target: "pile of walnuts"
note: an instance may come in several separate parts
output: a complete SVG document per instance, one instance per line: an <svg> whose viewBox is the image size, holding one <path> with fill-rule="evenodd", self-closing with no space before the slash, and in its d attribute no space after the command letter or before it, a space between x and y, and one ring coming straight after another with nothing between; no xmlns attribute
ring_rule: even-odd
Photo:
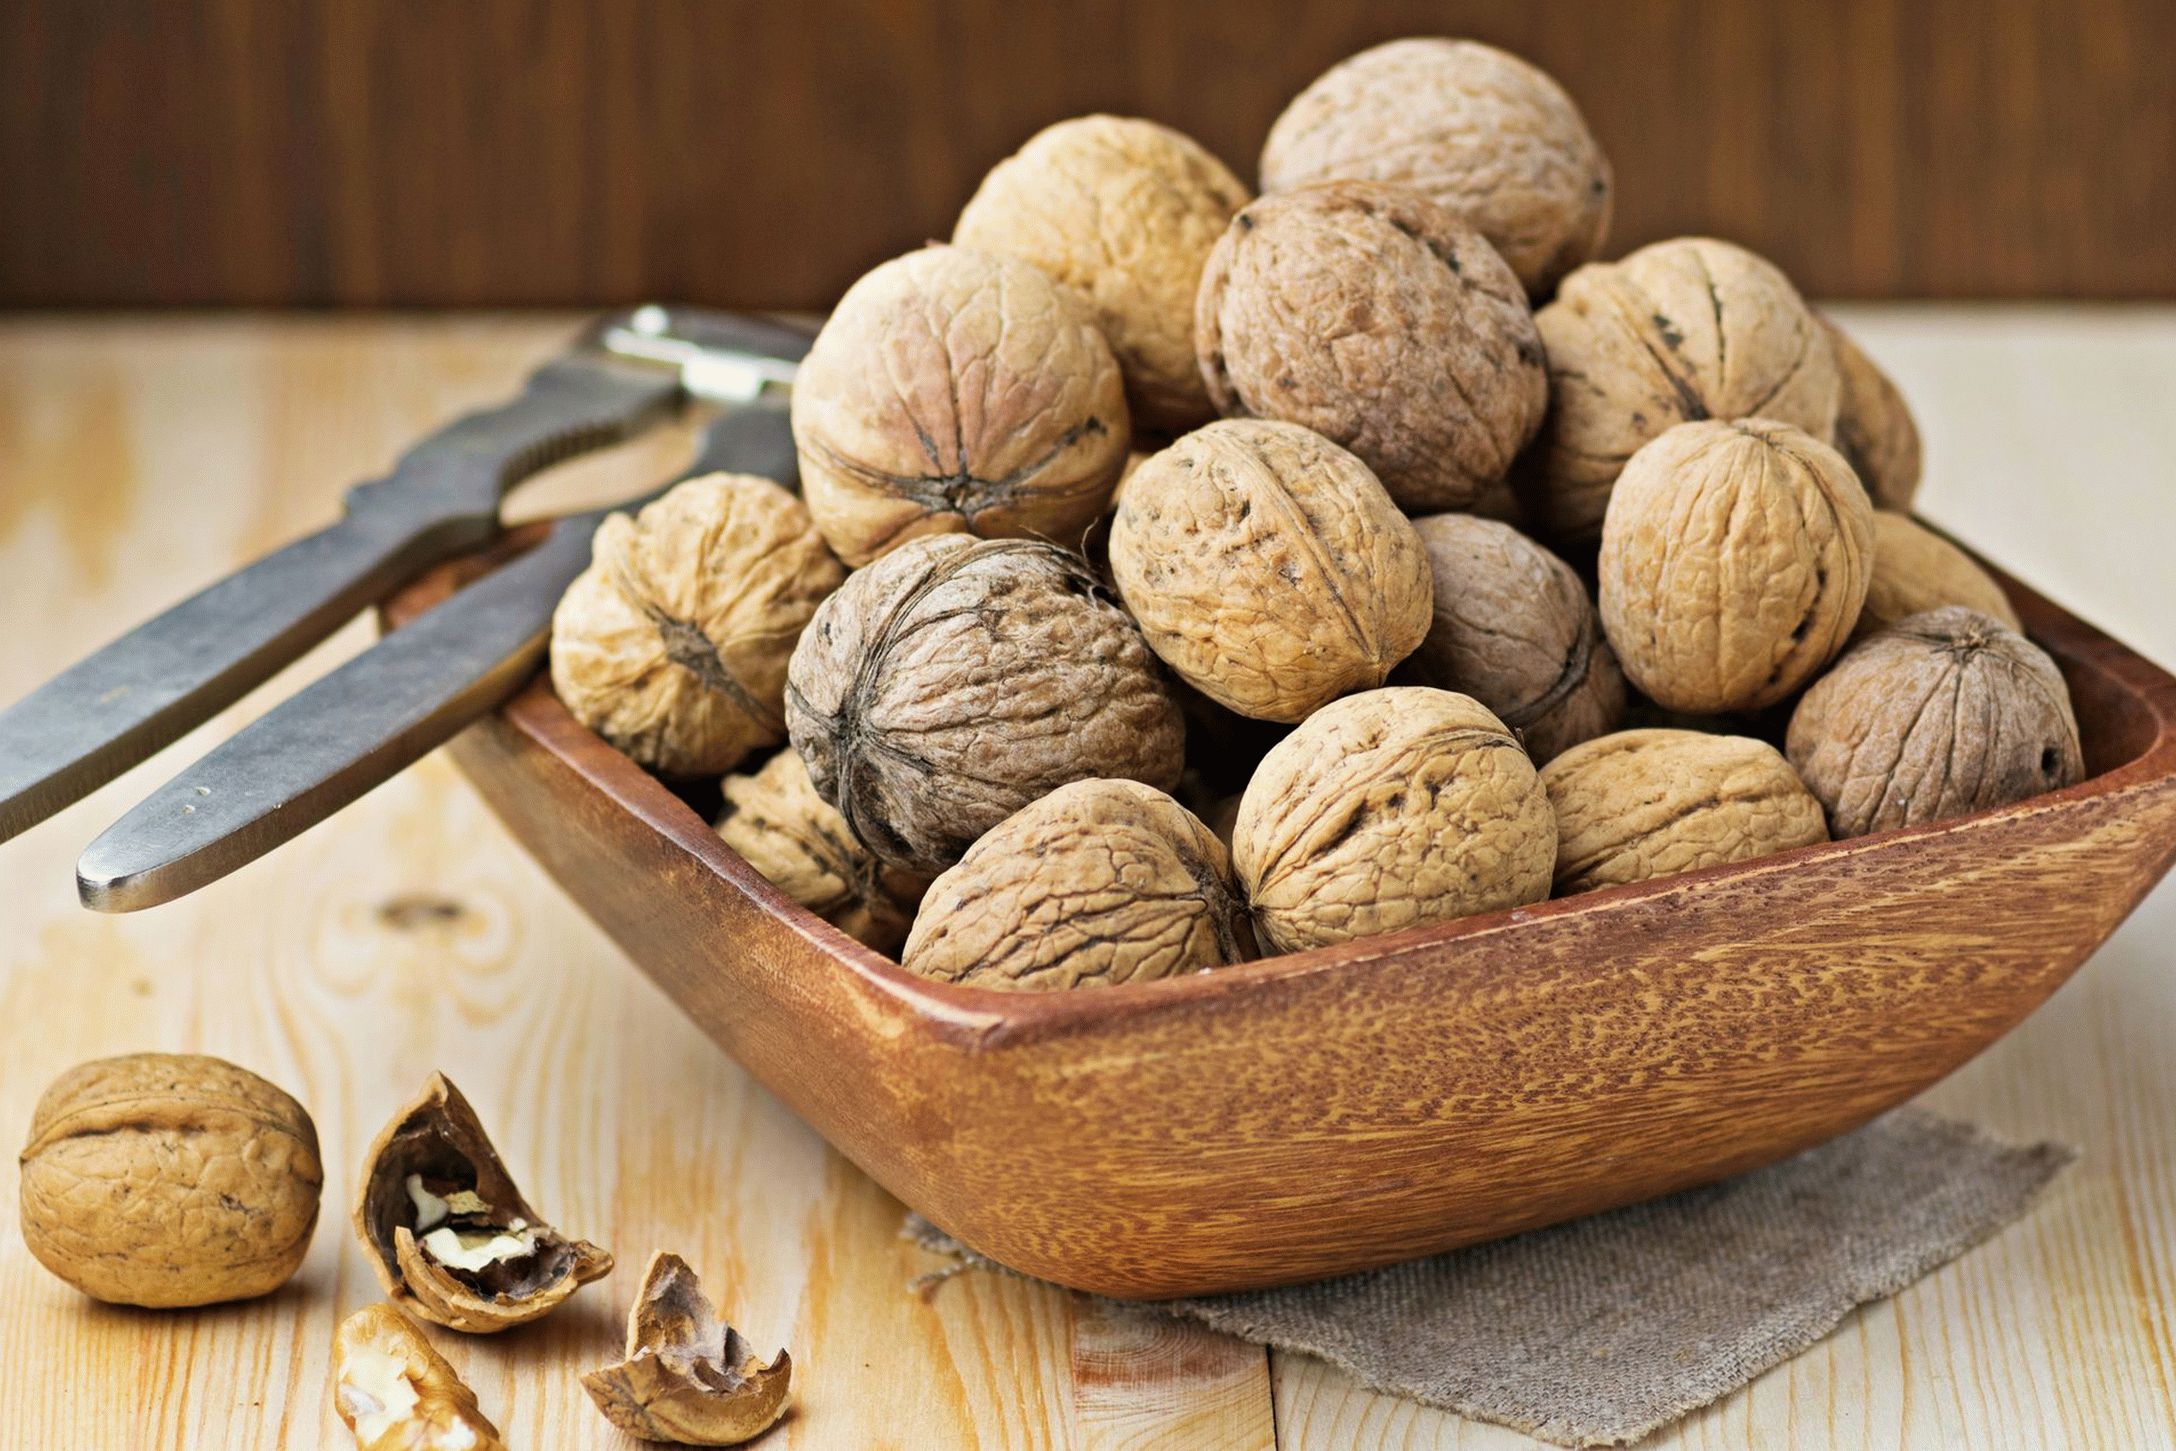
<svg viewBox="0 0 2176 1451"><path fill-rule="evenodd" d="M1097 115L1053 124L991 170L943 243L885 262L848 290L803 364L792 400L802 495L747 477L702 479L599 534L595 563L559 611L551 659L561 697L587 724L664 776L724 778L721 832L786 893L920 974L962 984L1035 990L1145 981L1990 808L2076 781L2085 769L2065 684L1989 574L1907 513L1921 474L1918 431L1898 389L1768 261L1726 241L1680 237L1604 262L1613 174L1572 99L1532 65L1477 42L1413 38L1366 50L1316 79L1270 128L1257 195L1190 138L1150 121Z"/></svg>

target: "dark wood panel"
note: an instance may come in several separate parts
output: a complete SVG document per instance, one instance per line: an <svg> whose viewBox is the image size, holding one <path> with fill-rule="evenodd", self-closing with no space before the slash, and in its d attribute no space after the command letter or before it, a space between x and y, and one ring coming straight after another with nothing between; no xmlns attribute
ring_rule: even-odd
<svg viewBox="0 0 2176 1451"><path fill-rule="evenodd" d="M1699 229L1768 251L1817 295L2176 297L2176 7L2165 0L1650 0L1301 3L1297 0L1077 0L1060 6L981 0L8 0L0 25L0 305L595 303L656 295L747 305L819 307L869 263L946 231L981 171L1043 122L1100 107L1176 123L1249 174L1265 127L1291 92L1343 53L1400 33L1463 33L1510 46L1555 72L1578 96L1618 167L1616 247Z"/></svg>

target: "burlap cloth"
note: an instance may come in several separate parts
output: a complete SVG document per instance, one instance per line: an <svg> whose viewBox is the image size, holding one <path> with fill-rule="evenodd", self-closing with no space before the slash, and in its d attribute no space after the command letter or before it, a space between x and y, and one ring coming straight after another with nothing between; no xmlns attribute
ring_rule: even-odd
<svg viewBox="0 0 2176 1451"><path fill-rule="evenodd" d="M1135 1306L1136 1312L1188 1318L1239 1337L1327 1359L1368 1386L1569 1446L1626 1445L1716 1399L1819 1340L1857 1305L1893 1294L2014 1220L2074 1155L2059 1144L2012 1147L1968 1126L1907 1108L1800 1156L1721 1183L1515 1238L1369 1272L1294 1287ZM992 1267L919 1217L909 1217L907 1237L968 1266Z"/></svg>

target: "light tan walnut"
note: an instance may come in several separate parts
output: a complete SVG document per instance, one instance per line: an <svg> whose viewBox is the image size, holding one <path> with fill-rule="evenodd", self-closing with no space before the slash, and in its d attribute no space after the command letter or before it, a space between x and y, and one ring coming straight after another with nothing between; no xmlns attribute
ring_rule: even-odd
<svg viewBox="0 0 2176 1451"><path fill-rule="evenodd" d="M1862 638L1914 614L1946 605L1965 606L1992 617L2013 630L2021 629L2019 617L1999 584L1961 548L1905 515L1878 508L1873 515L1873 565L1866 599L1853 638Z"/></svg>
<svg viewBox="0 0 2176 1451"><path fill-rule="evenodd" d="M1953 605L1909 617L1853 647L1800 701L1789 724L1787 755L1827 810L1831 830L1838 839L1924 823L2007 804L2080 781L2084 768L2076 721L2062 675L2047 654L1990 616Z"/></svg>
<svg viewBox="0 0 2176 1451"><path fill-rule="evenodd" d="M1755 419L1678 425L1639 451L1625 469L1610 503L1599 560L1600 615L1609 640L1629 681L1665 709L1701 713L1753 711L1786 699L1815 674L1845 643L1864 603L1872 561L1872 509L1850 468L1833 449L1788 424Z"/></svg>
<svg viewBox="0 0 2176 1451"><path fill-rule="evenodd" d="M840 584L845 572L818 535L802 502L775 482L747 475L713 474L682 483L632 517L614 513L596 531L590 567L569 587L554 613L549 669L555 690L575 717L641 765L671 777L724 774L752 752L783 740L782 698L787 659L820 601Z"/></svg>
<svg viewBox="0 0 2176 1451"><path fill-rule="evenodd" d="M1195 361L1192 337L1194 299L1208 252L1249 193L1228 168L1187 136L1148 120L1097 115L1058 122L1038 133L986 176L956 222L953 243L1030 261L1087 299L1119 362L1135 426L1170 435L1213 416Z"/></svg>
<svg viewBox="0 0 2176 1451"><path fill-rule="evenodd" d="M1391 687L1346 698L1321 708L1266 756L1244 793L1234 831L1233 859L1264 945L1290 951L1541 901L1548 896L1557 843L1554 817L1534 766L1507 727L1469 696L1422 687Z"/></svg>
<svg viewBox="0 0 2176 1451"><path fill-rule="evenodd" d="M1230 420L1199 429L1148 460L1128 478L1111 530L1111 562L1118 589L1153 649L1182 679L1222 706L1256 719L1295 722L1338 695L1375 687L1419 644L1430 623L1429 564L1412 527L1361 460L1303 427L1270 421Z"/></svg>
<svg viewBox="0 0 2176 1451"><path fill-rule="evenodd" d="M1919 431L1901 391L1844 331L1826 318L1821 319L1838 366L1841 386L1839 410L1835 426L1835 443L1879 508L1907 512L1921 482L1922 454Z"/></svg>
<svg viewBox="0 0 2176 1451"><path fill-rule="evenodd" d="M767 1365L736 1330L719 1317L691 1268L677 1255L661 1252L652 1256L629 1318L624 1359L582 1376L582 1384L610 1423L629 1435L647 1441L700 1446L735 1446L766 1431L785 1414L793 1363L783 1349Z"/></svg>
<svg viewBox="0 0 2176 1451"><path fill-rule="evenodd" d="M333 1352L336 1411L355 1437L358 1451L507 1451L496 1426L483 1415L472 1391L420 1331L393 1306L382 1302L364 1307L341 1322L335 1334Z"/></svg>
<svg viewBox="0 0 2176 1451"><path fill-rule="evenodd" d="M1273 418L1306 426L1359 455L1403 509L1468 508L1500 482L1539 426L1548 398L1540 339L1518 280L1478 232L1417 192L1373 183L1347 182L1310 187L1261 199L1241 210L1210 256L1197 300L1195 341L1212 400L1226 416Z"/></svg>
<svg viewBox="0 0 2176 1451"><path fill-rule="evenodd" d="M1599 252L1611 218L1611 168L1573 101L1549 75L1514 55L1474 41L1411 37L1383 44L1350 57L1318 78L1290 103L1271 128L1260 161L1260 184L1269 194L1332 180L1372 180L1412 187L1453 211L1481 232L1512 267L1529 293L1544 297L1564 274Z"/></svg>

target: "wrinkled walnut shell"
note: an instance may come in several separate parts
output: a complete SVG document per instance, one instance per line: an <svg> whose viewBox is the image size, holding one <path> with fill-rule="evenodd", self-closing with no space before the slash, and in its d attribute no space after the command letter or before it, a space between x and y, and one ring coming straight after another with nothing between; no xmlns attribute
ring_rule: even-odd
<svg viewBox="0 0 2176 1451"><path fill-rule="evenodd" d="M1789 724L1788 758L1827 810L1831 831L1838 839L1933 821L2006 804L2075 783L2085 773L2077 726L2062 674L2045 652L1992 618L1966 608L1946 607L1912 616L1854 646L1800 701Z"/></svg>
<svg viewBox="0 0 2176 1451"><path fill-rule="evenodd" d="M475 1395L417 1328L391 1304L377 1303L353 1313L337 1327L333 1349L335 1409L356 1438L358 1451L507 1451L496 1426L481 1413Z"/></svg>
<svg viewBox="0 0 2176 1451"><path fill-rule="evenodd" d="M1878 508L1873 515L1873 562L1867 595L1853 637L1863 638L1915 614L1947 605L1963 606L1993 617L2014 631L2022 628L2020 620L2000 585L1961 548L1906 516Z"/></svg>
<svg viewBox="0 0 2176 1451"><path fill-rule="evenodd" d="M1851 465L1878 508L1907 512L1921 482L1922 464L1921 442L1915 421L1900 390L1839 326L1821 317L1838 368L1840 380L1839 408L1835 425L1835 446Z"/></svg>
<svg viewBox="0 0 2176 1451"><path fill-rule="evenodd" d="M586 1390L612 1425L641 1440L700 1446L734 1446L763 1432L783 1417L791 1382L792 1362L784 1349L766 1366L736 1330L720 1319L691 1268L677 1255L658 1251L651 1258L630 1313L624 1360L580 1377Z"/></svg>

